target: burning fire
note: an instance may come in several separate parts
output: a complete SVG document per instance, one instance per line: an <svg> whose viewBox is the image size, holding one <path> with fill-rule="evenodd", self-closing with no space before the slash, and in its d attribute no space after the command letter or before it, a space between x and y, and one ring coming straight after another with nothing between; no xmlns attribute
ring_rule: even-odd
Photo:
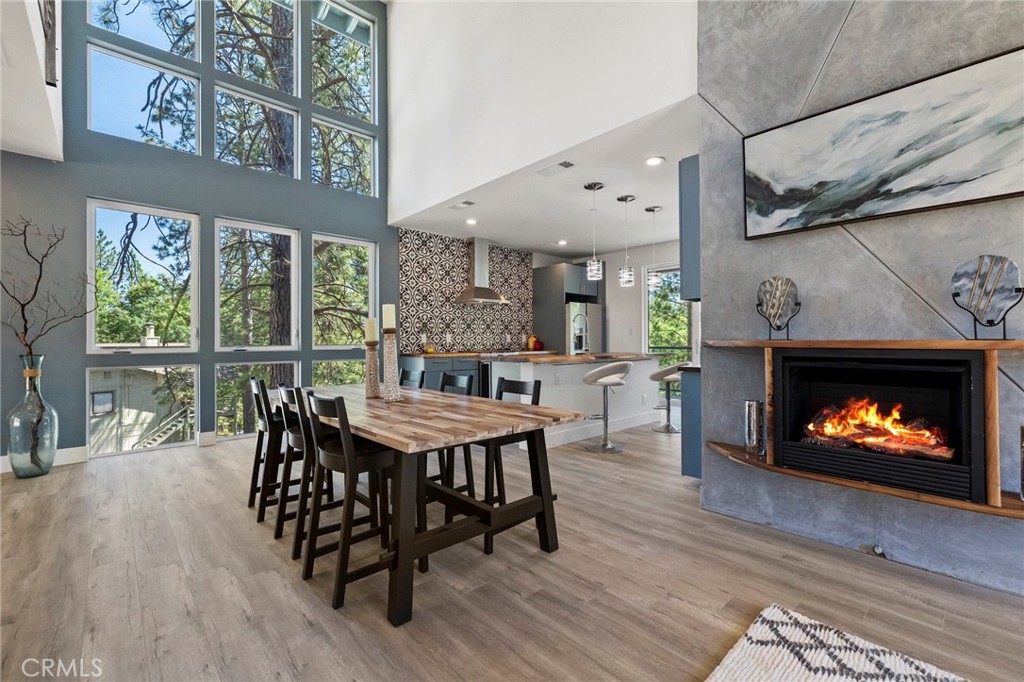
<svg viewBox="0 0 1024 682"><path fill-rule="evenodd" d="M941 459L952 459L955 450L946 446L946 436L942 429L928 424L925 419L915 419L904 425L901 419L902 404L896 404L889 414L880 413L878 403L866 398L850 398L843 409L830 405L820 411L804 429L807 441L837 447L856 445L888 454L913 456L918 455Z"/></svg>

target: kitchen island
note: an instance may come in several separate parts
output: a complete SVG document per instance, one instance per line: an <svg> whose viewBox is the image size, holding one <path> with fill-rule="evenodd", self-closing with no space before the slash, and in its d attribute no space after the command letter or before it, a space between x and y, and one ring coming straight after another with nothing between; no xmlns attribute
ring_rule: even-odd
<svg viewBox="0 0 1024 682"><path fill-rule="evenodd" d="M517 354L513 355L481 354L481 361L490 363L489 377L493 396L499 377L515 380L541 380L541 405L581 412L591 415L602 413L603 392L599 387L583 384L582 379L585 374L600 365L620 361L632 361L633 366L624 386L615 388L609 397L609 431L617 431L658 421L663 417L653 409L658 401L658 385L648 377L659 368L656 356L634 353L615 353L611 352L579 355L540 354ZM601 436L602 423L599 419L551 427L546 432L548 445L553 446Z"/></svg>

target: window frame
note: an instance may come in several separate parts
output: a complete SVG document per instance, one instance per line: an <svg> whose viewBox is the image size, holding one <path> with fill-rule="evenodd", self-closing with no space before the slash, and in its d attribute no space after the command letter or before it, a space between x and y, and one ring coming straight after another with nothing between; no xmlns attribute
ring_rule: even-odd
<svg viewBox="0 0 1024 682"><path fill-rule="evenodd" d="M269 1L287 8L292 14L292 64L291 93L276 89L271 85L255 81L243 75L221 69L217 66L218 34L216 21L218 6L222 0L212 0L213 8L213 24L209 38L212 43L212 61L211 66L215 75L215 84L223 84L225 77L233 79L238 82L256 86L270 93L276 93L279 97L302 99L301 93L302 89L300 67L300 8L301 0L296 0L290 3L276 0Z"/></svg>
<svg viewBox="0 0 1024 682"><path fill-rule="evenodd" d="M300 287L301 274L300 249L301 232L296 229L232 219L228 217L216 217L214 221L215 231L215 250L214 331L215 335L214 352L276 352L300 350L301 338L299 323L299 312L301 304ZM224 346L221 342L221 230L225 227L239 228L254 231L288 235L291 239L289 254L291 261L290 273L291 287L290 296L292 344L287 346ZM217 364L255 364L259 361L250 362L222 363Z"/></svg>
<svg viewBox="0 0 1024 682"><path fill-rule="evenodd" d="M151 452L165 449L194 446L198 446L200 437L201 383L201 368L199 363L186 362L184 363L150 364L136 364L121 366L93 366L85 368L85 382L87 395L92 396L91 373L95 371L125 371L138 369L159 368L192 368L194 375L193 432L194 436L191 441L187 441L161 444L137 450L132 448L105 453L98 453L94 452L91 440L91 426L93 417L106 415L91 415L91 397L86 406L86 455L88 460L130 454ZM117 408L108 414L117 414Z"/></svg>
<svg viewBox="0 0 1024 682"><path fill-rule="evenodd" d="M318 110L332 113L335 120L342 120L339 117L356 121L364 125L379 126L379 98L378 94L379 74L379 58L377 33L378 29L377 20L372 16L361 11L357 8L336 0L322 0L324 5L329 5L344 13L369 24L371 67L371 95L370 116L368 120L364 120L350 114L317 104L314 99L312 77L310 77L308 102ZM310 35L312 35L312 23L320 23L311 14L310 19Z"/></svg>
<svg viewBox="0 0 1024 682"><path fill-rule="evenodd" d="M650 292L646 284L648 274L654 272L664 273L669 272L682 272L679 262L667 262L644 265L642 269L642 290L643 294L642 317L642 345L643 353L650 354L650 322L649 318ZM689 330L690 350L692 358L694 341L692 333L693 324L689 321ZM691 301L682 301L685 305L690 306ZM691 306L690 310L691 316L693 311Z"/></svg>
<svg viewBox="0 0 1024 682"><path fill-rule="evenodd" d="M334 120L330 120L315 114L311 116L308 134L310 141L310 156L308 160L308 173L310 183L315 186L336 190L348 192L352 194L374 198L378 196L378 142L376 136ZM315 157L313 147L313 128L316 124L336 129L355 136L364 138L370 141L370 155L371 169L370 180L371 184L369 194L364 194L352 189L337 187L329 183L318 182L313 179L313 166Z"/></svg>
<svg viewBox="0 0 1024 682"><path fill-rule="evenodd" d="M289 178L301 180L306 178L301 172L301 165L300 161L301 151L300 137L305 131L302 122L301 109L296 109L289 106L282 100L276 100L257 94L253 91L231 85L218 79L214 84L212 97L213 123L213 142L212 157L214 161L230 166L260 173L275 177ZM292 147L293 169L291 175L255 168L219 158L217 143L217 130L219 119L218 94L222 92L236 98L246 99L261 105L292 114L294 119ZM235 79L244 80L239 77Z"/></svg>
<svg viewBox="0 0 1024 682"><path fill-rule="evenodd" d="M115 48L87 40L86 47L86 129L91 133L109 136L116 139L139 143L147 147L185 154L189 157L202 157L203 134L201 78L173 66L168 62L147 58L144 54ZM175 77L190 81L194 84L195 102L195 151L191 152L166 146L148 143L140 139L134 139L95 129L93 125L93 97L94 93L93 74L93 55L97 52L143 67L171 74ZM107 30L96 27L102 31Z"/></svg>
<svg viewBox="0 0 1024 682"><path fill-rule="evenodd" d="M368 279L369 283L368 302L368 313L372 313L377 307L378 293L378 246L377 242L370 241L313 231L310 246L311 287L309 300L310 304L308 309L311 321L315 312L315 293L314 289L316 262L315 251L316 241L326 241L368 248ZM311 329L311 348L318 351L349 350L364 348L364 344L322 345L316 344L316 333Z"/></svg>
<svg viewBox="0 0 1024 682"><path fill-rule="evenodd" d="M203 29L201 8L204 0L195 0L194 21L194 26L193 30L195 35L193 50L193 56L189 57L177 54L169 50L146 42L137 38L113 31L93 22L93 15L92 10L99 0L85 0L86 10L85 25L100 31L106 36L116 36L116 40L128 41L130 45L140 45L149 50L156 50L178 59L183 59L196 64L200 63L203 45L202 40Z"/></svg>
<svg viewBox="0 0 1024 682"><path fill-rule="evenodd" d="M227 435L220 435L217 429L217 420L219 416L217 412L218 388L218 368L226 366L279 365L292 365L295 386L299 386L300 382L302 360L274 360L252 359L248 361L235 361L232 357L232 361L218 361L213 364L213 392L214 414L214 425L213 434L216 442L227 441L253 437L256 432ZM268 393L274 392L273 388L268 387Z"/></svg>
<svg viewBox="0 0 1024 682"><path fill-rule="evenodd" d="M90 391L90 417L101 417L115 412L114 406L116 401L116 391L112 389L108 390ZM101 411L96 409L96 397L102 395L110 395L110 409Z"/></svg>
<svg viewBox="0 0 1024 682"><path fill-rule="evenodd" d="M187 353L199 352L200 338L199 320L200 308L200 270L199 263L200 219L199 215L176 210L114 200L87 197L87 269L95 279L96 235L96 208L143 213L176 220L189 220L192 225L191 243L190 296L190 342L188 346L161 346L153 347L141 346L126 348L104 348L96 344L96 289L88 286L87 301L90 311L86 316L86 354L91 355L117 355Z"/></svg>

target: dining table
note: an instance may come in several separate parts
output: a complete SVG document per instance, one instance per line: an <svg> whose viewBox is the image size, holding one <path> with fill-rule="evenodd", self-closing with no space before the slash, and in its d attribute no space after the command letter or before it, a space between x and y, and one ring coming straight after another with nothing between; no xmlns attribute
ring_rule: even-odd
<svg viewBox="0 0 1024 682"><path fill-rule="evenodd" d="M405 387L400 388L400 400L392 402L366 397L364 385L316 386L311 391L320 397L344 397L351 433L392 448L396 453L392 475L391 545L386 556L389 574L387 616L395 627L412 619L414 573L417 561L425 571L427 555L487 533L496 533L535 519L540 549L549 553L559 548L544 428L586 419L582 413L549 407ZM426 453L512 435L522 436L527 446L531 483L531 494L494 506L426 477ZM429 500L443 504L453 521L429 529L417 525L418 496L426 493ZM337 419L323 418L324 422L337 426Z"/></svg>

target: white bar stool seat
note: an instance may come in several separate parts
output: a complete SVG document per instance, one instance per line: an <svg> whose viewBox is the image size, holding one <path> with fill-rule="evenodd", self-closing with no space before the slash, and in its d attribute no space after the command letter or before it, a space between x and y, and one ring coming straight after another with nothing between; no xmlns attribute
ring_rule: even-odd
<svg viewBox="0 0 1024 682"><path fill-rule="evenodd" d="M680 367L688 365L689 363L669 366L651 374L649 378L654 382L664 384L666 395L666 419L665 423L651 429L656 432L667 433L680 433L680 430L671 423L671 401L672 385L680 382L681 374Z"/></svg>
<svg viewBox="0 0 1024 682"><path fill-rule="evenodd" d="M582 380L583 384L601 386L603 390L603 412L601 416L603 423L603 434L602 441L598 444L587 446L585 449L591 452L615 454L623 452L623 448L612 443L608 440L609 396L609 390L614 386L625 386L624 378L629 374L633 363L628 361L623 361L603 365L585 374Z"/></svg>

